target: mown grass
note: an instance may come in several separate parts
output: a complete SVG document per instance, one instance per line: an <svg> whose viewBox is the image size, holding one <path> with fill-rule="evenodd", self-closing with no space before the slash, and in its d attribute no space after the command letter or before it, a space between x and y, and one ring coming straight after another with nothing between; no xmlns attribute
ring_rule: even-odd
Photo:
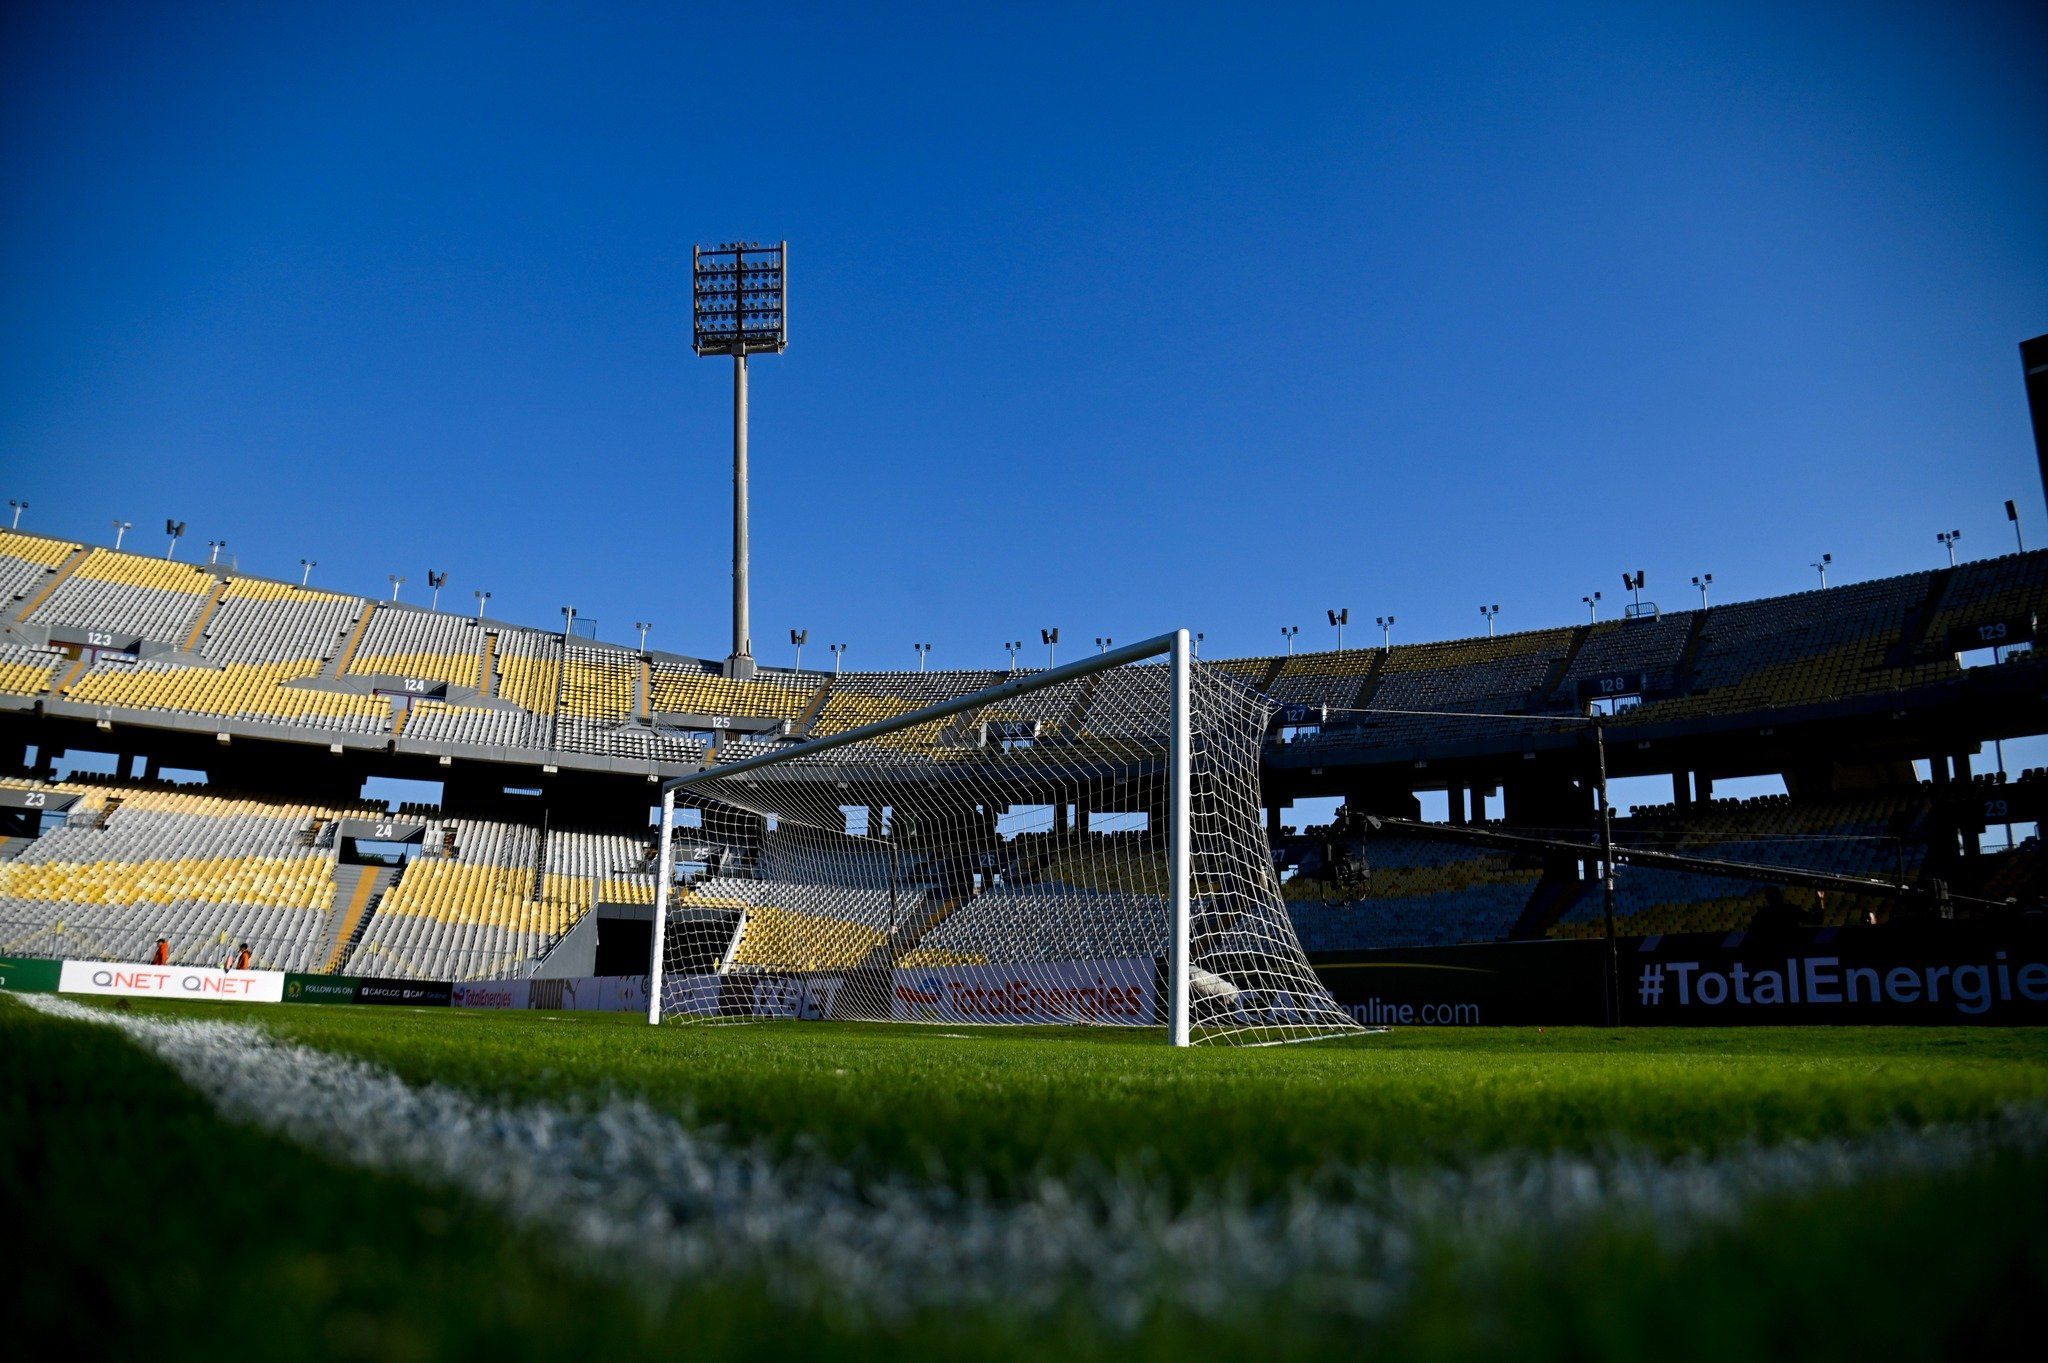
<svg viewBox="0 0 2048 1363"><path fill-rule="evenodd" d="M1104 1168L1135 1169L1182 1192L1231 1186L1257 1196L1333 1163L1432 1162L1503 1150L1588 1150L1623 1142L1667 1154L1718 1150L1740 1141L1839 1136L1891 1122L1924 1123L1979 1117L2008 1102L2048 1102L2048 1031L2003 1029L1405 1030L1331 1046L1171 1052L1155 1034L979 1029L958 1035L887 1025L791 1023L653 1028L621 1015L300 1008L244 1011L279 1035L375 1061L416 1082L440 1082L511 1100L597 1099L621 1093L784 1149L805 1143L862 1172L898 1171L1009 1192L1040 1176Z"/></svg>
<svg viewBox="0 0 2048 1363"><path fill-rule="evenodd" d="M172 1359L237 1350L318 1359L760 1357L1177 1359L1220 1352L1275 1360L1361 1353L1388 1360L1999 1357L2023 1347L2048 1287L2048 1162L2008 1156L1942 1179L1891 1178L1850 1191L1772 1198L1677 1250L1634 1227L1600 1227L1549 1242L1504 1245L1490 1262L1446 1254L1430 1262L1402 1306L1378 1325L1273 1315L1247 1300L1241 1321L1202 1325L1166 1312L1121 1335L1079 1315L1029 1325L985 1315L934 1314L882 1331L780 1306L742 1282L649 1286L615 1264L587 1264L451 1194L330 1162L218 1117L167 1069L111 1031L53 1019L0 999L0 1219L16 1252L0 1301L10 1343L70 1339L94 1355ZM1386 1037L1366 1051L1178 1058L1137 1045L999 1035L943 1047L944 1038L819 1028L636 1031L604 1019L337 1011L203 1009L376 1058L408 1074L513 1097L554 1098L629 1089L668 1105L695 1104L753 1135L785 1122L817 1135L849 1122L844 1138L896 1168L884 1142L994 1139L1012 1162L1164 1146L1182 1170L1240 1168L1218 1145L1179 1134L1245 1103L1283 1149L1306 1148L1282 1127L1338 1137L1349 1115L1370 1134L1345 1146L1419 1156L1460 1117L1471 1125L1455 1148L1591 1145L1624 1138L1690 1149L1745 1135L1828 1133L1843 1124L1965 1116L2038 1093L2041 1037L2018 1033L1463 1034ZM1655 1108L1680 1090L1739 1105L1691 1137ZM1030 1114L1011 1090L1041 1094L1079 1083L1060 1103L1094 1115Z"/></svg>

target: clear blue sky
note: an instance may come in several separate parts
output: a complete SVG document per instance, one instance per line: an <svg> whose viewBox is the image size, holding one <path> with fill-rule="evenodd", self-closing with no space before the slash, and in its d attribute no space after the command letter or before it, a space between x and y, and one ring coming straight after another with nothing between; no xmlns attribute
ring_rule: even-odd
<svg viewBox="0 0 2048 1363"><path fill-rule="evenodd" d="M572 601L616 640L649 617L657 646L722 656L727 634L729 363L688 352L689 246L741 236L792 240L792 348L755 366L756 649L785 664L789 626L850 644L849 666L908 667L925 639L938 666L999 663L1002 639L1205 629L1211 654L1277 650L1283 623L1321 645L1324 607L1398 615L1397 641L1473 633L1496 600L1503 629L1581 619L1580 595L1641 566L1668 607L1709 569L1724 599L1804 588L1823 549L1853 578L1938 564L1935 530L1960 527L1972 557L2007 547L2006 496L2048 545L2014 345L2048 328L2048 21L2039 5L1876 5L1124 8L996 15L981 7L528 7L10 4L0 25L0 486L33 504L25 528L103 539L118 515L159 553L165 515L190 522L187 556L224 537L243 568L380 593L386 574L448 569L457 606L485 586L496 614L547 626Z"/></svg>

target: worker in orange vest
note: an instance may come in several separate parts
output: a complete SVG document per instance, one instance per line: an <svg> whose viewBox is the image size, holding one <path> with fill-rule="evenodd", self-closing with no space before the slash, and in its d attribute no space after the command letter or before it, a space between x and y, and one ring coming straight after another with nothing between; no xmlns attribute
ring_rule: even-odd
<svg viewBox="0 0 2048 1363"><path fill-rule="evenodd" d="M159 937L156 941L150 964L157 966L163 966L168 965L170 956L167 938Z"/></svg>

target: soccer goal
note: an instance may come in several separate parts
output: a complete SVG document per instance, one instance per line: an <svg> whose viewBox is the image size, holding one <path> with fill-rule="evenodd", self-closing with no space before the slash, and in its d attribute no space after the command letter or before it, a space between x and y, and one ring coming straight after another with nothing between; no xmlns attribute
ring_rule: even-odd
<svg viewBox="0 0 2048 1363"><path fill-rule="evenodd" d="M865 691L858 676L836 684L807 741L668 781L663 792L649 1022L802 1018L966 1024L1063 1024L1163 1028L1169 1042L1285 1043L1359 1031L1309 968L1287 915L1260 821L1259 757L1273 706L1231 673L1195 662L1185 630L914 708L898 676Z"/></svg>

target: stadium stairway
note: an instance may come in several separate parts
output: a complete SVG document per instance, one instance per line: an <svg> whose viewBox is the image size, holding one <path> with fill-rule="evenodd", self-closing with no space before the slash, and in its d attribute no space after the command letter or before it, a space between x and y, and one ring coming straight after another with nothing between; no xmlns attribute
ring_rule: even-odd
<svg viewBox="0 0 2048 1363"><path fill-rule="evenodd" d="M338 679L345 675L376 611L376 602L366 602L363 610L344 645L320 672L321 677Z"/></svg>
<svg viewBox="0 0 2048 1363"><path fill-rule="evenodd" d="M1592 624L1577 626L1566 650L1556 661L1536 690L1535 701L1540 704L1557 700L1557 692L1572 668L1592 631Z"/></svg>
<svg viewBox="0 0 2048 1363"><path fill-rule="evenodd" d="M1692 689L1698 657L1706 640L1706 631L1714 612L1711 607L1704 607L1693 612L1689 635L1673 668L1675 692L1680 695L1688 694Z"/></svg>
<svg viewBox="0 0 2048 1363"><path fill-rule="evenodd" d="M1550 931L1593 886L1579 877L1576 860L1552 859L1508 935L1512 939L1540 939L1548 936Z"/></svg>
<svg viewBox="0 0 2048 1363"><path fill-rule="evenodd" d="M1354 711L1362 711L1369 708L1373 696L1379 686L1390 651L1384 648L1376 651L1357 690L1350 700L1349 708Z"/></svg>
<svg viewBox="0 0 2048 1363"><path fill-rule="evenodd" d="M1953 566L1934 571L1926 599L1908 612L1901 630L1900 653L1904 656L1913 656L1938 647L1944 641L1930 638L1933 626L1940 617L1951 585L1957 576L1957 569Z"/></svg>
<svg viewBox="0 0 2048 1363"><path fill-rule="evenodd" d="M80 546L67 557L54 571L47 575L41 589L26 599L19 609L12 613L10 620L14 622L25 621L91 554L92 546Z"/></svg>
<svg viewBox="0 0 2048 1363"><path fill-rule="evenodd" d="M394 868L359 865L342 865L335 869L336 888L331 916L334 926L334 936L322 966L323 973L334 973L360 941L384 894L399 872Z"/></svg>
<svg viewBox="0 0 2048 1363"><path fill-rule="evenodd" d="M183 644L184 651L196 655L202 644L209 623L233 586L230 581L224 580L219 582L211 594Z"/></svg>
<svg viewBox="0 0 2048 1363"><path fill-rule="evenodd" d="M799 736L809 736L811 727L817 720L831 697L833 690L831 682L827 681L818 690L791 725L791 734Z"/></svg>
<svg viewBox="0 0 2048 1363"><path fill-rule="evenodd" d="M481 697L495 699L500 697L501 679L499 673L499 631L495 629L485 629L479 677L479 693Z"/></svg>

